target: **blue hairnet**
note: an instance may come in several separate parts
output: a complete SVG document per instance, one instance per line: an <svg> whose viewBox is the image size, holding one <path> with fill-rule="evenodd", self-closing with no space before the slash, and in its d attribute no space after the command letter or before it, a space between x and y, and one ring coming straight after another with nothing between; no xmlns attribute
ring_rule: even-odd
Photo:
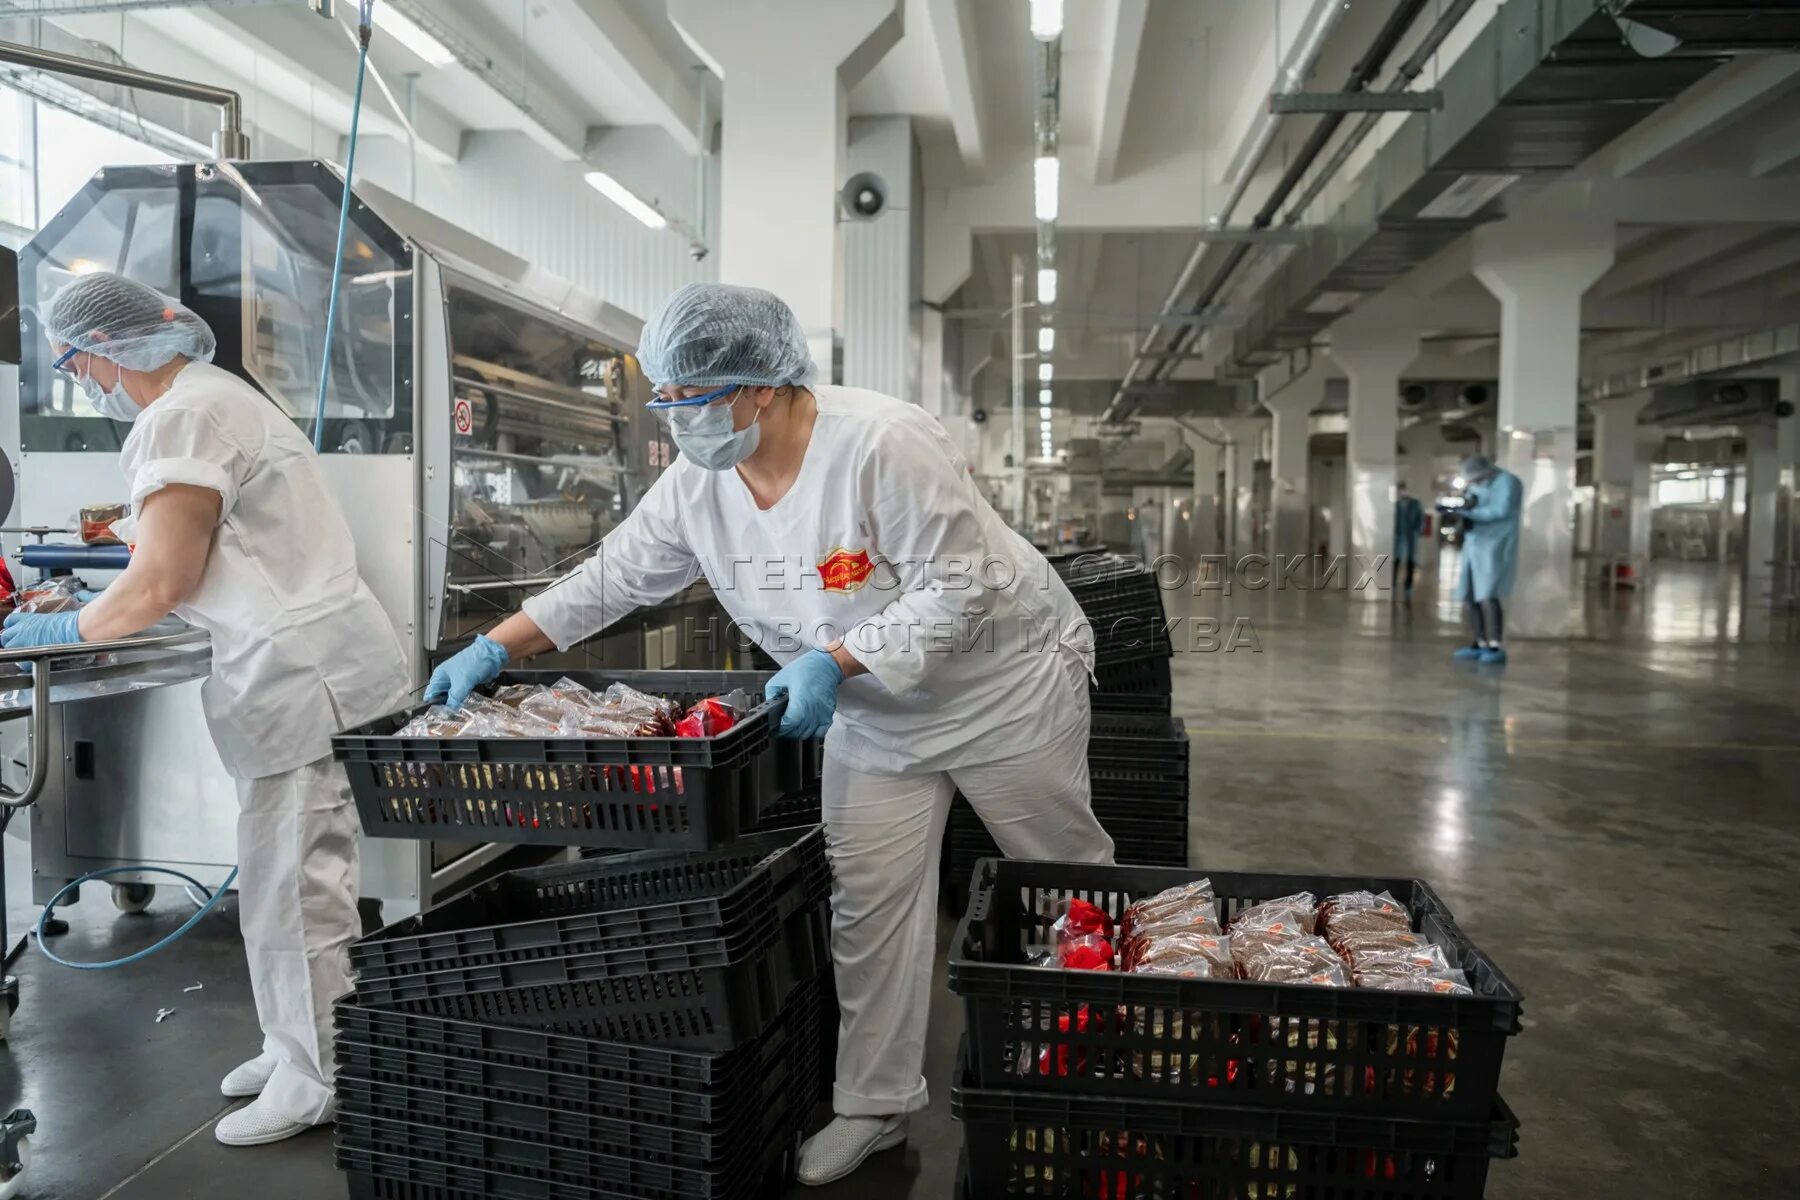
<svg viewBox="0 0 1800 1200"><path fill-rule="evenodd" d="M1461 473L1465 479L1478 479L1493 470L1493 465L1490 459L1483 455L1474 455L1465 459L1461 465Z"/></svg>
<svg viewBox="0 0 1800 1200"><path fill-rule="evenodd" d="M114 273L96 272L78 277L54 296L42 325L48 339L103 357L128 370L149 371L161 367L179 355L194 360L211 362L216 349L216 339L207 324L183 305L152 288Z"/></svg>
<svg viewBox="0 0 1800 1200"><path fill-rule="evenodd" d="M710 283L694 283L677 290L645 326L640 337L638 356L645 375L657 387L811 386L817 374L804 334L791 308L775 294L761 289Z"/></svg>

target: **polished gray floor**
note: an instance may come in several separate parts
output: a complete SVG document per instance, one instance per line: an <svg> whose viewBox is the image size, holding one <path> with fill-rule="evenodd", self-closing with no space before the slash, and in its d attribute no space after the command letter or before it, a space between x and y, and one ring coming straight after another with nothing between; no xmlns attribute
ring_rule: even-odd
<svg viewBox="0 0 1800 1200"><path fill-rule="evenodd" d="M1646 593L1590 597L1581 612L1581 640L1518 644L1506 669L1453 665L1457 613L1427 579L1411 608L1320 593L1264 592L1173 600L1178 615L1251 623L1255 645L1178 657L1176 707L1193 741L1191 861L1198 866L1411 874L1430 879L1527 996L1527 1028L1510 1050L1502 1089L1524 1122L1520 1159L1495 1166L1488 1193L1499 1200L1800 1196L1800 921L1793 902L1800 851L1800 655L1792 619L1742 610L1735 585L1710 568L1667 568ZM227 1152L212 1140L217 1078L256 1047L248 986L232 919L210 919L176 950L129 970L78 974L50 965L29 948L18 965L26 996L0 1063L0 1105L29 1104L43 1122L28 1194L41 1200L341 1196L325 1132L274 1147ZM953 996L938 987L928 1068L934 1098L906 1149L879 1156L852 1180L812 1195L863 1200L948 1197L960 1137L948 1114L948 1076L962 1018ZM142 944L186 915L166 892L149 917L118 917L98 890L69 914L76 927L63 953L95 957ZM7 838L14 931L26 913L21 844Z"/></svg>

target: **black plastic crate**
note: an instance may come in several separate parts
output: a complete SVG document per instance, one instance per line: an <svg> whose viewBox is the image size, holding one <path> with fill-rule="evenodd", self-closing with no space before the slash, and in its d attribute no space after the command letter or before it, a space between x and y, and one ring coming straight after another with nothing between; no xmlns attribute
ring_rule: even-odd
<svg viewBox="0 0 1800 1200"><path fill-rule="evenodd" d="M1172 696L1166 691L1137 693L1090 690L1091 711L1096 715L1104 713L1139 713L1167 715L1172 711Z"/></svg>
<svg viewBox="0 0 1800 1200"><path fill-rule="evenodd" d="M757 820L757 830L775 830L817 825L822 822L822 796L819 788L815 785L812 789L797 793L785 795L778 800L764 807Z"/></svg>
<svg viewBox="0 0 1800 1200"><path fill-rule="evenodd" d="M1095 671L1096 690L1100 691L1145 692L1166 696L1172 692L1172 678L1169 652L1166 647L1146 657L1122 658L1097 653Z"/></svg>
<svg viewBox="0 0 1800 1200"><path fill-rule="evenodd" d="M741 954L757 951L777 939L786 920L801 908L829 899L830 878L822 829L767 833L744 838L723 849L704 852L637 852L509 872L432 911L397 922L353 944L352 967L365 984L397 976L673 942L718 941Z"/></svg>
<svg viewBox="0 0 1800 1200"><path fill-rule="evenodd" d="M1488 957L1470 944L1431 887L1414 879L1200 871L1192 868L1113 867L991 859L979 864L967 912L952 941L949 984L964 1000L974 1078L981 1086L1235 1104L1438 1120L1484 1118L1494 1102L1506 1041L1520 1030L1521 994ZM1465 997L1051 969L1025 966L1028 947L1049 943L1057 905L1072 895L1087 899L1118 919L1131 900L1203 877L1211 878L1225 918L1254 903L1304 890L1321 897L1354 890L1387 891L1407 905L1417 928L1467 973L1476 995Z"/></svg>
<svg viewBox="0 0 1800 1200"><path fill-rule="evenodd" d="M761 805L805 783L809 765L805 749L779 746L773 735L786 701L762 699L769 672L643 671L576 671L506 671L498 684L551 683L565 675L597 691L616 681L685 704L742 687L756 703L729 731L712 738L442 738L396 736L418 708L385 716L334 736L333 753L346 769L365 833L376 837L432 838L602 847L702 849L723 844L753 827Z"/></svg>
<svg viewBox="0 0 1800 1200"><path fill-rule="evenodd" d="M781 938L747 955L719 941L664 943L513 962L502 962L361 981L357 994L363 1003L444 1017L618 1041L649 1042L686 1049L728 1050L760 1035L773 1023L797 986L819 974L828 960L829 905L824 900L800 910L781 925Z"/></svg>
<svg viewBox="0 0 1800 1200"><path fill-rule="evenodd" d="M336 1165L348 1174L351 1200L465 1200L471 1196L504 1200L772 1200L784 1194L794 1174L802 1116L792 1119L779 1135L746 1150L741 1157L718 1169L699 1169L624 1155L603 1154L351 1113L340 1114L335 1132Z"/></svg>
<svg viewBox="0 0 1800 1200"><path fill-rule="evenodd" d="M1340 1197L1351 1200L1474 1200L1482 1198L1491 1160L1516 1156L1518 1120L1496 1096L1484 1118L1460 1122L1305 1114L1232 1106L1091 1097L1036 1091L976 1088L966 1077L966 1042L951 1095L952 1116L964 1124L967 1196L1127 1200L1146 1198L1232 1200Z"/></svg>
<svg viewBox="0 0 1800 1200"><path fill-rule="evenodd" d="M1108 768L1131 771L1187 774L1190 758L1190 747L1183 720L1176 718L1135 714L1093 714L1087 754L1090 770Z"/></svg>
<svg viewBox="0 0 1800 1200"><path fill-rule="evenodd" d="M793 1086L793 1067L824 1054L823 1035L835 1025L837 1009L829 975L821 975L800 987L763 1035L728 1053L694 1052L538 1032L370 1007L349 996L334 1007L339 1077L431 1090L464 1097L647 1123L697 1134L727 1130L744 1112L778 1104Z"/></svg>
<svg viewBox="0 0 1800 1200"><path fill-rule="evenodd" d="M1189 795L1189 774L1187 770L1172 771L1127 770L1107 763L1090 769L1090 792L1096 803L1131 800L1146 802L1163 802L1172 807L1185 806Z"/></svg>

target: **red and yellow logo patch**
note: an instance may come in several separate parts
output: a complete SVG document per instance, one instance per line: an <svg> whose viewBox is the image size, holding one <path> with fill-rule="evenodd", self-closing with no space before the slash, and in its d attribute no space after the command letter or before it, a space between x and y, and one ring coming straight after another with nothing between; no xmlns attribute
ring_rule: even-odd
<svg viewBox="0 0 1800 1200"><path fill-rule="evenodd" d="M849 593L865 584L873 572L873 564L866 548L852 551L839 546L817 564L817 570L821 578L824 590Z"/></svg>

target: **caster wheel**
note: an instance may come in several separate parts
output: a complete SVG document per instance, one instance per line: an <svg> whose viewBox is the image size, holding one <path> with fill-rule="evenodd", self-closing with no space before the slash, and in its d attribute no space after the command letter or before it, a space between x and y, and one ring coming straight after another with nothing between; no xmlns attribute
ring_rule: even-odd
<svg viewBox="0 0 1800 1200"><path fill-rule="evenodd" d="M111 885L111 897L116 910L126 914L135 914L144 912L153 901L156 889L154 885L138 883L127 883Z"/></svg>
<svg viewBox="0 0 1800 1200"><path fill-rule="evenodd" d="M22 1178L30 1164L32 1155L30 1137L25 1135L18 1140L15 1151L18 1161L17 1169L9 1172L0 1169L0 1200L6 1200L18 1194L22 1184Z"/></svg>

